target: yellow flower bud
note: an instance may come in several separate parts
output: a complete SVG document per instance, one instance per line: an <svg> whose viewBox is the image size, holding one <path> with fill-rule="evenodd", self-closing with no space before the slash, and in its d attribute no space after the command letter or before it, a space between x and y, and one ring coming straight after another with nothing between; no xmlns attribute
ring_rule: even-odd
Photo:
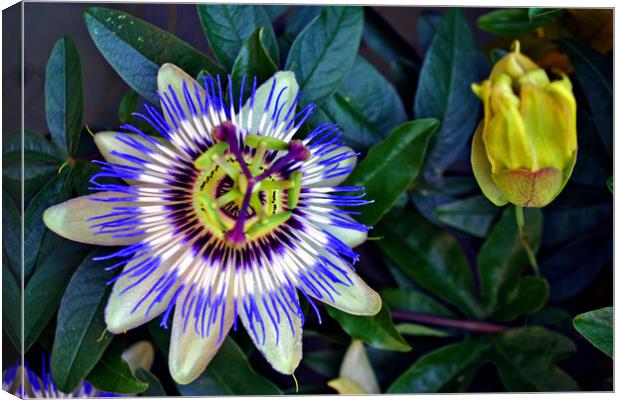
<svg viewBox="0 0 620 400"><path fill-rule="evenodd" d="M577 148L576 125L576 105L570 80L563 73L560 80L550 81L545 71L537 66L531 59L520 53L519 42L515 41L512 51L496 63L488 79L480 84L473 84L472 89L484 104L484 120L479 123L473 138L471 160L474 174L485 196L495 204L501 206L509 202L522 207L542 207L550 203L561 191L570 177L576 160Z"/></svg>

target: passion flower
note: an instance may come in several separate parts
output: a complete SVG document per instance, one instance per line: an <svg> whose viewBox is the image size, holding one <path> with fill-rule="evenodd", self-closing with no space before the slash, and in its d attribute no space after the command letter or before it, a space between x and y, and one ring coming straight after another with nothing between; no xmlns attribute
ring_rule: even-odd
<svg viewBox="0 0 620 400"><path fill-rule="evenodd" d="M101 259L118 259L110 268L125 267L116 279L104 315L110 332L122 333L161 315L164 327L174 307L169 358L170 375L179 383L189 383L205 369L231 328L236 329L238 318L266 359L281 373L290 374L297 368L302 355L301 340L304 317L298 296L299 291L313 306L312 297L351 314L374 315L380 310L381 298L359 278L352 268L358 257L351 248L365 241L368 228L351 218L353 211L338 209L366 204L362 187L339 186L354 167L357 154L343 145L337 125L321 125L302 139L293 139L314 108L311 104L296 112L300 92L292 72L279 72L257 89L255 78L249 99L235 98L230 76L225 91L219 79L204 78L202 86L170 63L159 68L158 85L163 115L148 104L142 118L162 136L155 139L133 125L122 125L123 132L96 133L95 142L106 160L91 181L96 194L80 197L49 208L44 215L45 225L63 237L85 243L125 247ZM241 94L247 82L241 81Z"/></svg>

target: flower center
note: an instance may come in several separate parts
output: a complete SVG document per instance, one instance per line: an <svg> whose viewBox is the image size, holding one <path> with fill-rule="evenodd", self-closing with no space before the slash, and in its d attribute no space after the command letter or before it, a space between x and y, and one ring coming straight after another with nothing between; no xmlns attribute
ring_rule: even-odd
<svg viewBox="0 0 620 400"><path fill-rule="evenodd" d="M309 152L300 141L293 141L289 143L265 136L249 134L244 137L245 143L240 145L236 129L230 122L215 127L213 136L217 142L195 160L194 164L201 172L194 186L194 206L200 219L204 226L218 236L237 246L243 245L248 241L267 235L290 218L297 205L301 188L301 172L294 169L296 164L308 158Z"/></svg>

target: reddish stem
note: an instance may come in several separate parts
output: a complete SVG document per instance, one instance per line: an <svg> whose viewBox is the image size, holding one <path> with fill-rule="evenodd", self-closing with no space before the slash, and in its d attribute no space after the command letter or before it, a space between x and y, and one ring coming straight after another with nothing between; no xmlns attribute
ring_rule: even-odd
<svg viewBox="0 0 620 400"><path fill-rule="evenodd" d="M431 315L419 314L395 310L391 312L394 318L427 324L453 328L470 331L490 333L497 333L509 329L509 327L501 325L480 321L462 320Z"/></svg>

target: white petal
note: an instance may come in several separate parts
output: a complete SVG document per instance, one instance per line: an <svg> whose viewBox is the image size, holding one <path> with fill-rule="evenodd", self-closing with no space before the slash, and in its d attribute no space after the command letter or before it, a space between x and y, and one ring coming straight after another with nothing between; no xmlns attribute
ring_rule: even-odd
<svg viewBox="0 0 620 400"><path fill-rule="evenodd" d="M223 321L220 325L221 307L219 310L214 323L208 333L203 337L196 331L194 313L190 312L188 318L182 315L183 302L186 296L180 296L175 309L171 337L169 356L169 369L172 377L177 383L188 384L198 377L206 368L221 346L225 339L233 323L234 309L231 296L227 296L226 310Z"/></svg>
<svg viewBox="0 0 620 400"><path fill-rule="evenodd" d="M315 285L316 290L321 294L321 297L317 296L313 291L305 287L305 284L299 285L305 288L308 294L329 305L353 315L374 315L378 313L381 307L382 302L380 296L371 288L345 263L330 255L325 256L333 263L338 266L339 270L328 264L323 265L329 271L343 283L330 282L333 288L338 292L337 294L332 291L328 293ZM314 274L318 274L318 269ZM345 275L342 271L347 271Z"/></svg>
<svg viewBox="0 0 620 400"><path fill-rule="evenodd" d="M368 236L367 232L349 228L347 228L325 224L317 224L323 229L335 236L350 247L353 248L362 244L366 241ZM354 221L351 217L344 215L341 217Z"/></svg>
<svg viewBox="0 0 620 400"><path fill-rule="evenodd" d="M254 103L251 127L250 132L257 134L261 118L266 111L269 118L273 114L276 103L276 98L285 87L286 89L280 98L279 107L286 101L286 104L281 115L281 119L285 116L299 91L299 86L295 78L295 74L290 71L279 71L256 89ZM241 113L243 117L243 126L246 126L250 105L250 100L248 99L243 107ZM276 83L272 100L268 109L265 108L275 78ZM246 84L252 84L252 81L246 81ZM295 115L293 110L291 117ZM268 120L265 124L265 128L268 122Z"/></svg>
<svg viewBox="0 0 620 400"><path fill-rule="evenodd" d="M195 91L195 85L196 83L202 100L205 96L205 92L202 84L196 82L193 77L192 77L175 65L170 63L165 63L159 69L157 77L157 82L158 90L162 95L169 92L169 86L171 86L175 93L184 112L187 116L191 115L189 107L184 95L183 85L184 81L185 83L194 103L194 107L196 110L200 110L199 106L196 102L197 100L194 95ZM164 114L166 121L172 126L173 126L166 111ZM162 110L166 110L165 109L162 104Z"/></svg>
<svg viewBox="0 0 620 400"><path fill-rule="evenodd" d="M315 184L308 186L313 187L334 187L339 185L347 179L350 174L350 172L335 177L323 180ZM328 159L344 153L350 153L355 154L354 150L346 146L343 146L337 150L322 156L319 160ZM336 164L338 168L343 168L350 167L352 172L357 163L357 157L350 157ZM334 168L333 164L330 168Z"/></svg>
<svg viewBox="0 0 620 400"><path fill-rule="evenodd" d="M139 368L148 371L150 370L154 359L154 348L152 344L146 340L142 340L133 344L122 353L122 357L127 363L132 371L133 372Z"/></svg>
<svg viewBox="0 0 620 400"><path fill-rule="evenodd" d="M348 379L361 387L366 394L376 394L380 393L379 385L369 360L364 346L362 342L358 340L353 340L352 344L348 348L343 359L340 370L340 378Z"/></svg>
<svg viewBox="0 0 620 400"><path fill-rule="evenodd" d="M136 202L106 202L91 200L97 198L123 197L123 195L115 192L100 192L94 194L78 197L53 206L44 211L43 220L46 226L55 233L65 238L75 241L89 244L113 246L121 246L139 242L144 236L124 237L114 237L110 234L103 234L95 235L96 229L92 229L91 226L97 223L104 222L105 220L88 221L89 218L105 215L114 212L113 207L118 207L135 206Z"/></svg>
<svg viewBox="0 0 620 400"><path fill-rule="evenodd" d="M127 154L144 159L144 154L140 151L120 141L115 137L120 133L111 131L105 131L94 134L94 140L97 147L104 158L107 162L117 164L136 167L136 164L125 159L112 154L112 151ZM148 148L158 151L155 145L139 135L135 134L124 133Z"/></svg>
<svg viewBox="0 0 620 400"><path fill-rule="evenodd" d="M255 345L275 370L283 374L289 375L293 373L301 361L302 355L302 337L301 320L294 312L287 312L291 319L291 324L281 308L278 311L280 315L280 321L274 325L265 307L257 294L257 299L256 303L262 324L254 318L254 332L248 316L245 311L240 312L240 317L244 326ZM271 310L275 320L276 316L272 308ZM262 328L264 326L264 335Z"/></svg>
<svg viewBox="0 0 620 400"><path fill-rule="evenodd" d="M113 333L121 333L144 324L160 315L168 306L178 284L173 285L159 303L152 304L160 291L156 290L149 294L150 290L157 284L160 278L170 271L176 262L176 257L164 262L154 271L142 281L123 293L124 289L140 280L142 276L133 277L129 274L122 276L115 282L104 313L107 329ZM129 263L124 268L125 272L145 259L140 258ZM148 294L149 295L136 309L136 306Z"/></svg>

